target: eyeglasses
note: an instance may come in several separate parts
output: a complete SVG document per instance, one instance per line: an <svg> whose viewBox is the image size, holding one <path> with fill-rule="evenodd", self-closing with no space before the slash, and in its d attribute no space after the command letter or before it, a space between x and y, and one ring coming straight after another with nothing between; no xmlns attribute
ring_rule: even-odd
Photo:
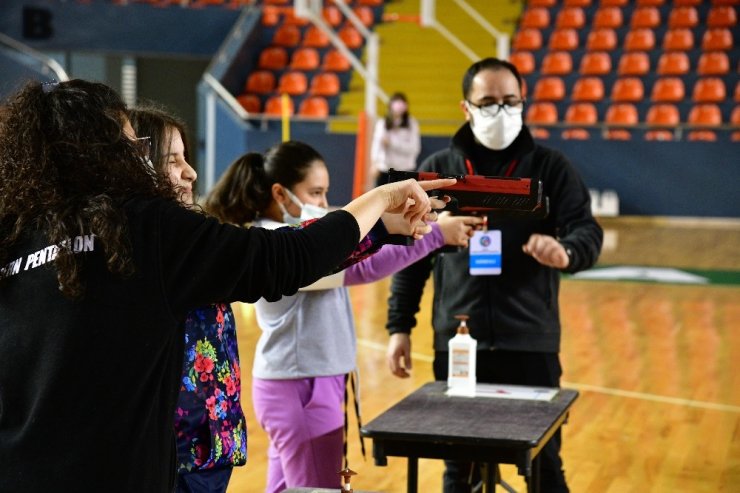
<svg viewBox="0 0 740 493"><path fill-rule="evenodd" d="M482 105L478 105L467 100L466 103L470 106L479 110L482 116L487 117L496 117L503 108L505 113L511 116L522 114L524 106L525 100L521 99L516 100L512 99L513 100L508 100L503 103L491 103Z"/></svg>
<svg viewBox="0 0 740 493"><path fill-rule="evenodd" d="M139 137L135 138L133 142L136 148L141 156L145 161L150 159L151 149L151 139L148 135L147 137Z"/></svg>

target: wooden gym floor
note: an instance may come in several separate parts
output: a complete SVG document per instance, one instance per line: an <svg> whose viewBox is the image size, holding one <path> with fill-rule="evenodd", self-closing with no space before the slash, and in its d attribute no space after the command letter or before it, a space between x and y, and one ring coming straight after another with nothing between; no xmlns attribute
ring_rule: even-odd
<svg viewBox="0 0 740 493"><path fill-rule="evenodd" d="M667 493L740 492L740 220L682 220L624 217L600 219L605 231L605 244L598 267L627 266L682 269L709 279L707 283L667 283L642 280L585 280L565 277L561 285L563 386L581 391L563 431L563 455L567 479L573 493L663 492ZM413 334L413 376L403 381L390 375L385 360L386 333L384 329L389 282L385 281L351 288L359 341L358 362L361 378L362 417L365 423L432 378L432 352L429 320L431 284L426 289L418 327ZM242 404L248 419L248 464L235 470L227 493L264 492L267 438L255 420L251 403L250 374L254 348L259 332L250 305L236 304L242 372ZM351 482L355 489L392 493L405 492L406 459L390 458L387 467L375 467L371 457L371 441L367 440L368 459L362 459L355 419L350 419L350 467L359 473ZM420 460L419 492L440 492L442 465L440 461ZM504 480L521 492L524 485L513 466L501 466Z"/></svg>

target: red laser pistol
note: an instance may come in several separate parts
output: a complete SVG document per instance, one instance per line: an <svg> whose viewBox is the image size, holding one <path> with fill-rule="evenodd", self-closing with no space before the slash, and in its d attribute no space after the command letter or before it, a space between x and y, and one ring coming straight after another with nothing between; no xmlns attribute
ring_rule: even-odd
<svg viewBox="0 0 740 493"><path fill-rule="evenodd" d="M548 197L543 196L542 181L527 178L473 175L458 175L429 172L415 172L399 171L389 169L389 183L411 179L422 181L444 178L454 178L458 181L451 186L428 191L428 195L447 195L451 197L451 202L446 209L464 214L487 212L494 212L495 218L523 217L537 219L545 218L549 212L549 204Z"/></svg>

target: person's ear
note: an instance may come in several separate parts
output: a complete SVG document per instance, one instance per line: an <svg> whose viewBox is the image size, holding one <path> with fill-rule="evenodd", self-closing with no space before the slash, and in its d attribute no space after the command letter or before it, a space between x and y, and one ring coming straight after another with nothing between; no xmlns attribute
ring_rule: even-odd
<svg viewBox="0 0 740 493"><path fill-rule="evenodd" d="M290 200L283 186L278 183L274 183L271 188L271 194L274 201L281 204L285 205L290 202Z"/></svg>
<svg viewBox="0 0 740 493"><path fill-rule="evenodd" d="M465 121L470 121L471 117L468 106L465 99L460 102L460 106L465 116Z"/></svg>

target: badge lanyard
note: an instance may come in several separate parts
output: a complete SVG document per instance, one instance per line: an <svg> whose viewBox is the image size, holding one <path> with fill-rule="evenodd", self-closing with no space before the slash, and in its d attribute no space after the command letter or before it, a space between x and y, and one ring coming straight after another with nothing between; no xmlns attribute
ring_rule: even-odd
<svg viewBox="0 0 740 493"><path fill-rule="evenodd" d="M486 230L475 231L469 243L469 271L471 275L500 275L502 267L502 242L501 238L502 234L501 230ZM515 158L508 165L504 175L506 177L510 177L516 168L518 162ZM469 175L475 174L472 163L468 158L464 161Z"/></svg>

